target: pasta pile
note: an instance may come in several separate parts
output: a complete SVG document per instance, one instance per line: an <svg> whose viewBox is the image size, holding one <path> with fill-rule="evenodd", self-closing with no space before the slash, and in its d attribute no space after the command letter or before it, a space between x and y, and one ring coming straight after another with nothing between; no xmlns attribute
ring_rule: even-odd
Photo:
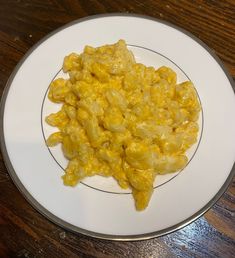
<svg viewBox="0 0 235 258"><path fill-rule="evenodd" d="M188 81L177 84L177 77L175 72L167 67L161 67L157 69L136 62L132 53L127 47L125 41L121 40L114 44L94 48L86 45L83 53L79 54L73 53L64 58L63 71L69 74L69 79L58 78L51 83L48 96L51 101L57 103L62 103L61 110L46 117L46 122L50 125L58 128L57 132L51 134L47 140L47 145L51 147L61 143L62 149L65 156L69 161L63 179L65 185L74 186L86 177L97 175L108 177L112 176L123 189L130 188L133 194L137 210L146 209L153 191L153 185L156 175L170 173L180 170L186 165L188 160L185 152L197 141L198 127L197 122L200 110L200 105L192 82Z"/></svg>

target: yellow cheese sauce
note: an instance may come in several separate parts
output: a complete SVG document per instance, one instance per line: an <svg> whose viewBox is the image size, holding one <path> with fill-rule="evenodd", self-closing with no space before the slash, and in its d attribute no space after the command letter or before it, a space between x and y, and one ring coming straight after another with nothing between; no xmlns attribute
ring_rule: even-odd
<svg viewBox="0 0 235 258"><path fill-rule="evenodd" d="M186 165L188 160L185 152L197 141L198 127L197 122L200 110L200 105L192 82L188 81L177 84L177 75L172 69L163 66L157 69L136 62L132 52L128 49L124 40L119 40L116 44L97 47L86 46L81 54L72 53L64 58L63 71L69 74L69 79L60 78L53 81L50 86L48 97L53 102L63 104L60 111L46 116L46 122L50 125L58 128L58 132L51 134L47 140L47 145L51 147L61 143L63 154L69 161L65 173L62 177L65 185L74 186L86 177L97 175L108 177L112 176L123 189L131 188L137 210L142 210L147 207L153 191L153 185L156 175L175 172L181 169Z"/></svg>

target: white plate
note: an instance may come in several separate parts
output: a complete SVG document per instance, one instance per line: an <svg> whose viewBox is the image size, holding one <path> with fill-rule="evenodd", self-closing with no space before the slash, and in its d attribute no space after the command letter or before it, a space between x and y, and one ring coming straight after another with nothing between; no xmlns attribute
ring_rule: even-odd
<svg viewBox="0 0 235 258"><path fill-rule="evenodd" d="M169 233L188 224L200 216L214 204L227 188L234 174L233 166L235 158L235 144L234 140L235 124L234 116L235 106L234 93L231 86L232 80L226 72L218 58L198 39L179 28L146 16L115 14L88 17L69 24L50 34L31 49L15 69L8 82L3 95L1 105L1 146L6 165L13 180L28 201L40 212L57 224L73 231L100 238L119 240L128 240L145 239ZM60 107L49 102L46 95L50 82L57 76L64 76L60 70L64 56L72 52L82 52L84 45L98 46L113 43L120 39L125 39L129 47L135 54L137 61L157 67L161 65L167 65L177 71L179 81L191 79L194 83L202 105L200 121L200 132L198 141L189 152L190 162L180 173L157 177L156 187L148 208L142 212L136 212L131 194L120 189L112 179L104 179L100 177L89 178L75 188L65 187L60 177L63 173L66 162L59 148L48 149L45 144L44 138L48 136L52 129L44 123L44 116Z"/></svg>

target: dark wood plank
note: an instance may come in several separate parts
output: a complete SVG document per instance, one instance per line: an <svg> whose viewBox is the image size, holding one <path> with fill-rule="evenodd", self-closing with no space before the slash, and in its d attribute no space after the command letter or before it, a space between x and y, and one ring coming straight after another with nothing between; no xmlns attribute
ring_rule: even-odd
<svg viewBox="0 0 235 258"><path fill-rule="evenodd" d="M235 252L235 221L234 217L235 205L235 179L218 203L200 219L188 226L176 232L166 236L146 241L122 243L95 239L71 233L53 224L32 208L22 196L12 182L4 165L2 157L0 155L0 257L233 257ZM39 40L53 30L73 20L93 14L116 12L136 13L149 15L164 20L168 21L189 31L202 40L221 58L231 75L235 79L235 0L216 1L212 0L197 0L193 1L181 0L150 0L146 1L138 0L129 1L121 0L44 0L0 0L0 91L2 92L9 76L16 65L29 48Z"/></svg>

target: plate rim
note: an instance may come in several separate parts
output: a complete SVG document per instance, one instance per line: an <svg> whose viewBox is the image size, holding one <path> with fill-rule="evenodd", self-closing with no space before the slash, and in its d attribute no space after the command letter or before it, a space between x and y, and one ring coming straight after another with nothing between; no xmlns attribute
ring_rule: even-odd
<svg viewBox="0 0 235 258"><path fill-rule="evenodd" d="M75 226L65 221L54 215L40 204L36 199L32 197L20 180L16 172L13 167L7 152L4 134L3 121L6 100L13 80L18 71L25 61L31 54L38 47L49 38L55 34L69 27L82 22L94 19L108 17L129 17L140 18L154 21L155 22L161 23L177 30L183 33L191 38L204 48L213 58L222 69L230 83L234 94L235 94L233 87L235 87L235 83L223 63L213 50L202 41L190 32L178 26L167 21L146 15L131 13L118 13L106 13L87 16L72 21L54 30L42 38L27 51L14 68L7 81L1 97L0 108L0 145L1 151L5 165L10 176L15 185L23 196L28 202L30 205L51 222L67 230L77 234L82 234L86 236L93 237L100 239L122 241L130 241L145 240L166 235L174 232L190 224L199 218L205 213L218 201L229 186L235 174L235 163L234 163L226 180L219 190L207 204L188 218L170 227L160 230L143 234L127 235L118 235L98 233Z"/></svg>

